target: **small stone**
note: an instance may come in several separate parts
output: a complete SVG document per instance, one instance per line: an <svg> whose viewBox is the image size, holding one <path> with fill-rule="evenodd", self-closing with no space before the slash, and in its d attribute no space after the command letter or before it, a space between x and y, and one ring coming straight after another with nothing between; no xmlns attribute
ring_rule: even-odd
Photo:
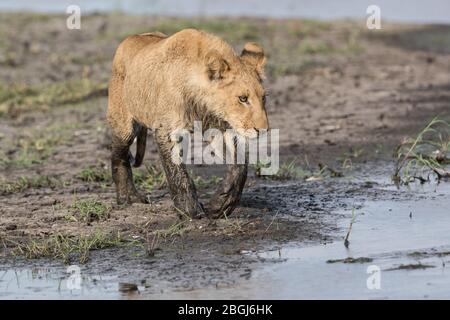
<svg viewBox="0 0 450 320"><path fill-rule="evenodd" d="M9 224L6 226L6 230L11 230L9 231L14 230L18 229L17 228L17 225L13 224Z"/></svg>
<svg viewBox="0 0 450 320"><path fill-rule="evenodd" d="M133 292L138 291L138 286L136 284L130 283L119 283L119 291L122 292Z"/></svg>

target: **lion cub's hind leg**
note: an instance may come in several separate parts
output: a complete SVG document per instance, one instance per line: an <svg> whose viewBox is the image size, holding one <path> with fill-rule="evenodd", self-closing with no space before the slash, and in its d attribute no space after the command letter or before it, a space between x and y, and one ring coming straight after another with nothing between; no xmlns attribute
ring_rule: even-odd
<svg viewBox="0 0 450 320"><path fill-rule="evenodd" d="M141 134L140 130L147 130L144 128L140 128L139 131L134 134L126 141L113 133L112 136L112 154L111 159L112 177L116 186L117 202L119 204L130 204L134 202L148 203L148 200L143 196L139 194L133 182L131 165L130 161L134 162L129 149L136 135L140 135ZM142 158L137 161L142 161Z"/></svg>

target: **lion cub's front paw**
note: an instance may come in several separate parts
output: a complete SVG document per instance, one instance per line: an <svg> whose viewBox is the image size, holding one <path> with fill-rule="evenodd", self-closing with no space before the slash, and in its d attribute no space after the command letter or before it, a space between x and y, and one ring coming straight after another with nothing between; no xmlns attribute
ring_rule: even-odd
<svg viewBox="0 0 450 320"><path fill-rule="evenodd" d="M174 206L175 208L178 212L180 216L189 216L190 218L199 219L207 216L202 204L199 202L192 199L184 199L182 200L174 200Z"/></svg>
<svg viewBox="0 0 450 320"><path fill-rule="evenodd" d="M207 205L206 209L207 213L207 217L213 219L217 219L226 217L230 216L236 207L236 202L229 199L231 199L232 198L225 199L221 199L213 198Z"/></svg>
<svg viewBox="0 0 450 320"><path fill-rule="evenodd" d="M147 196L142 195L139 193L135 193L131 195L131 199L132 203L139 203L148 204L149 202Z"/></svg>
<svg viewBox="0 0 450 320"><path fill-rule="evenodd" d="M210 205L212 204L209 204L206 209L206 214L208 218L212 219L216 219L223 218L225 214L221 207L216 207Z"/></svg>
<svg viewBox="0 0 450 320"><path fill-rule="evenodd" d="M137 192L131 192L123 194L118 194L117 197L117 204L120 205L126 205L126 204L130 205L134 203L141 203L146 204L150 203L147 197Z"/></svg>

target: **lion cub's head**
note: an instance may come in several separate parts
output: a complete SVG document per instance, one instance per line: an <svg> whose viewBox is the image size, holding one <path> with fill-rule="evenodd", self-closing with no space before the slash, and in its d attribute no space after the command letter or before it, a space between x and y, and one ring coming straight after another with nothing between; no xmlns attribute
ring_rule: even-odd
<svg viewBox="0 0 450 320"><path fill-rule="evenodd" d="M264 67L266 60L263 50L260 46L254 43L247 43L244 48L240 56L226 57L222 55L216 50L212 50L206 54L205 59L206 71L208 79L208 96L205 100L207 109L226 122L241 135L251 138L256 138L260 129L268 129L268 121L265 107L266 95L262 82L264 75Z"/></svg>

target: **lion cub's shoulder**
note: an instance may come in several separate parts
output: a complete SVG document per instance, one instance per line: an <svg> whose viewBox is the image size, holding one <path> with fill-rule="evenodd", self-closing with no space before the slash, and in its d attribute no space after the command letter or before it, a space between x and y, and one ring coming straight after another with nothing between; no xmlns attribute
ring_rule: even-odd
<svg viewBox="0 0 450 320"><path fill-rule="evenodd" d="M233 49L226 41L215 35L202 30L193 29L192 27L187 29L184 29L174 34L167 38L166 47L167 51L171 52L178 56L182 55L187 56L192 60L199 59L203 60L208 52L213 51L220 52L223 57L233 60L235 59L236 55Z"/></svg>
<svg viewBox="0 0 450 320"><path fill-rule="evenodd" d="M130 36L123 40L117 49L115 55L113 63L113 69L115 72L122 73L125 71L124 68L135 56L140 50L153 44L155 44L169 37L163 33L159 32L149 32Z"/></svg>
<svg viewBox="0 0 450 320"><path fill-rule="evenodd" d="M149 45L157 43L164 39L168 37L168 36L160 32L151 32L135 35L129 36L119 45L118 52L120 51L129 55L133 56L141 49Z"/></svg>

